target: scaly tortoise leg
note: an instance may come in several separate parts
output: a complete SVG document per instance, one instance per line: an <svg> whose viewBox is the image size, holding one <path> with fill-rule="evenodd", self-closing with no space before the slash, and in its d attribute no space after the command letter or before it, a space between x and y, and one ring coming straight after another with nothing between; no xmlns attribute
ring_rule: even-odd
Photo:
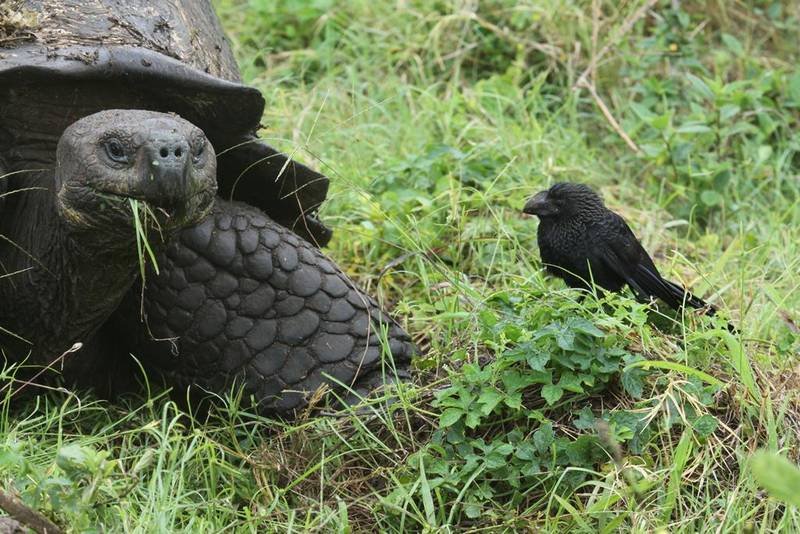
<svg viewBox="0 0 800 534"><path fill-rule="evenodd" d="M243 385L245 395L253 395L264 412L285 412L305 406L308 396L324 383L341 391L327 375L361 393L381 384L375 375L383 368L389 376L408 377L408 368L414 349L411 339L395 321L381 310L374 299L357 289L344 273L318 249L249 205L219 200L212 215L201 224L183 231L159 258L160 275L150 274L142 300L152 339L148 340L143 331L137 334L135 354L165 377L169 384L182 388L196 386L222 394L234 384ZM126 320L114 320L118 330L141 326L138 315L140 295L133 293L119 312Z"/></svg>

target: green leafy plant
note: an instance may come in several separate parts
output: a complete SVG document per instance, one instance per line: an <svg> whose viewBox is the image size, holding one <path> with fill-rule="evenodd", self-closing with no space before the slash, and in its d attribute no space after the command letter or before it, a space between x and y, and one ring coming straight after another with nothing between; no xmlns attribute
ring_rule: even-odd
<svg viewBox="0 0 800 534"><path fill-rule="evenodd" d="M452 385L437 394L434 405L440 409L439 428L434 434L431 445L418 453L408 464L412 467L421 461L431 487L455 499L453 515L463 513L470 518L477 518L488 507L502 503L513 506L528 498L532 488L551 488L558 483L562 491L568 491L586 478L588 472L610 459L595 429L596 420L605 420L614 443L627 443L635 437L641 441L646 430L645 415L621 409L608 411L591 409L591 396L618 382L632 400L642 396L644 371L636 367L626 370L626 366L642 359L626 349L626 337L642 318L640 305L635 304L599 328L579 306L567 305L560 309L539 306L537 301L498 294L491 306L479 314L480 338L491 353L487 364L466 363L452 376ZM401 489L395 496L406 496Z"/></svg>
<svg viewBox="0 0 800 534"><path fill-rule="evenodd" d="M798 170L800 146L792 132L799 126L796 110L800 107L800 71L789 72L763 68L747 54L743 43L732 34L722 32L712 67L698 61L707 45L707 35L693 30L697 21L684 10L670 10L653 28L644 46L651 52L625 68L623 74L634 81L632 92L637 98L626 111L626 128L637 140L642 151L641 158L667 187L668 199L677 215L685 218L694 217L707 224L713 215L733 215L753 201L768 203L777 195L800 197L800 188L785 176ZM730 81L717 74L736 64L740 65L743 76ZM653 68L662 68L669 74L657 78L652 76Z"/></svg>
<svg viewBox="0 0 800 534"><path fill-rule="evenodd" d="M13 476L10 488L14 490L26 505L33 509L51 516L79 531L95 531L99 526L96 508L115 502L130 490L137 477L152 462L152 454L143 456L126 476L121 472L119 462L110 458L110 452L79 444L67 444L57 449L53 463L45 467L35 464L28 460L25 453L30 445L8 439L0 449L0 473L4 477Z"/></svg>

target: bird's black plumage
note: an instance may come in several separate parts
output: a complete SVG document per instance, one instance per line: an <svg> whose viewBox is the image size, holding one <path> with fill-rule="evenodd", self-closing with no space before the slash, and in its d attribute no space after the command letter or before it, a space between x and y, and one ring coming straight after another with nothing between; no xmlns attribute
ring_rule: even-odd
<svg viewBox="0 0 800 534"><path fill-rule="evenodd" d="M715 313L713 308L678 285L663 278L650 257L621 216L606 208L600 196L585 184L559 183L533 197L526 203L523 212L539 216L538 241L541 258L549 272L563 279L570 287L591 289L592 284L610 291L619 291L627 284L634 292L639 300L648 301L655 296L673 308L678 309L685 305L695 308L706 308L709 314Z"/></svg>

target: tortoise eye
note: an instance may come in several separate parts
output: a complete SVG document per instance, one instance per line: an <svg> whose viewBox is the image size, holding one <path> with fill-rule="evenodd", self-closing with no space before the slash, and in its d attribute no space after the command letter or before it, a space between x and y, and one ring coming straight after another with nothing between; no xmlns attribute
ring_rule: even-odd
<svg viewBox="0 0 800 534"><path fill-rule="evenodd" d="M128 158L124 149L120 141L116 139L111 139L106 141L104 145L106 153L111 160L118 163L128 163Z"/></svg>
<svg viewBox="0 0 800 534"><path fill-rule="evenodd" d="M197 145L193 152L193 162L198 164L204 153L205 149L206 141L202 139Z"/></svg>

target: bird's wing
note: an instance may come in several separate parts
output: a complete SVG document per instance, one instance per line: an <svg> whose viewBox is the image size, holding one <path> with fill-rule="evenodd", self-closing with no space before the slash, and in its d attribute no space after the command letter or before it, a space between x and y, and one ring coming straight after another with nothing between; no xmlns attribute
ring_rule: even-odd
<svg viewBox="0 0 800 534"><path fill-rule="evenodd" d="M620 275L634 291L640 299L647 300L651 297L658 297L676 310L685 303L694 308L701 308L706 306L705 302L686 291L682 287L663 278L656 267L652 259L635 236L622 217L612 212L603 226L607 229L607 238L603 241L605 245L599 253L606 265Z"/></svg>
<svg viewBox="0 0 800 534"><path fill-rule="evenodd" d="M606 267L612 270L630 286L640 299L647 300L652 296L661 297L668 292L663 280L652 260L622 217L610 211L608 215L602 222L601 229L603 239L598 239L594 241L595 254L602 260Z"/></svg>

